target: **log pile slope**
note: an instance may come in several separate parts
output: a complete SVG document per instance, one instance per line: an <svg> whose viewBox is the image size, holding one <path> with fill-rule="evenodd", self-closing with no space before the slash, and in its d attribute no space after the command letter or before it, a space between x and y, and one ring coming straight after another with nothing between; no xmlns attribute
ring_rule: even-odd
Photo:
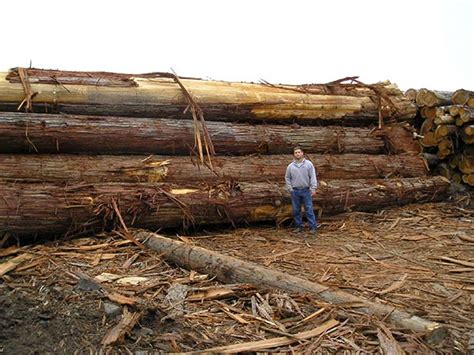
<svg viewBox="0 0 474 355"><path fill-rule="evenodd" d="M406 94L411 96L418 106L421 118L421 125L419 129L419 140L434 172L443 176L457 183L474 186L474 92L462 89L452 92L443 92L424 89L417 90L409 89Z"/></svg>
<svg viewBox="0 0 474 355"><path fill-rule="evenodd" d="M301 146L316 166L320 185L318 194L314 198L315 208L321 216L352 210L371 211L395 205L438 200L445 198L449 185L448 179L428 176L427 163L420 155L420 146L413 138L412 122L417 106L394 85L388 82L367 85L353 78L322 84L298 85L275 85L267 83L236 83L183 78L165 72L136 75L99 72L72 72L49 70L16 68L0 75L0 191L0 233L18 236L37 235L73 235L125 225L150 228L193 227L214 224L236 224L270 221L282 222L291 218L291 200L284 187L284 174L294 146Z"/></svg>

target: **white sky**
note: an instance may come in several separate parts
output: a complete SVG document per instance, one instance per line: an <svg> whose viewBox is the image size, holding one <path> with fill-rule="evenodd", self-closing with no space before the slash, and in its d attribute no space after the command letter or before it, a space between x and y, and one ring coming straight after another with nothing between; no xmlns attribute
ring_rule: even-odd
<svg viewBox="0 0 474 355"><path fill-rule="evenodd" d="M0 4L0 71L17 66L28 66L31 59L34 67L70 70L97 70L136 73L176 70L177 75L237 81L256 81L264 79L274 83L321 83L359 74L361 80L367 83L388 79L398 84L401 89L425 87L438 90L474 89L474 0L329 0L325 1L231 0L227 1L143 0L126 1L86 0L55 1L51 0L2 0Z"/></svg>

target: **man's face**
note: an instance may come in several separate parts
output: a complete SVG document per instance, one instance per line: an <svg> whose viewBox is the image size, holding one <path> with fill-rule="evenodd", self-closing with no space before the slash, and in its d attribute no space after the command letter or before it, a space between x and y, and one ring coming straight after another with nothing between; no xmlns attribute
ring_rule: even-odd
<svg viewBox="0 0 474 355"><path fill-rule="evenodd" d="M296 149L293 154L295 158L295 159L300 160L302 159L304 154L302 150L300 149Z"/></svg>

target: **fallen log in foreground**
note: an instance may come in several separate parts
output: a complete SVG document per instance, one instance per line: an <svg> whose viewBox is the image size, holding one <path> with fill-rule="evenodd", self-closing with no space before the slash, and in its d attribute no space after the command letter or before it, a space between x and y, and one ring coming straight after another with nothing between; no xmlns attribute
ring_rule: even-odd
<svg viewBox="0 0 474 355"><path fill-rule="evenodd" d="M447 330L438 323L429 321L401 310L346 293L336 288L331 288L314 282L253 263L244 261L236 258L160 236L154 233L142 231L135 233L135 237L147 246L157 252L168 261L190 270L193 270L216 277L220 281L226 283L250 283L262 287L271 287L289 292L304 293L310 293L327 302L338 305L351 304L362 304L356 308L360 312L381 317L386 317L398 326L427 334L428 338L433 341L441 340L447 334Z"/></svg>
<svg viewBox="0 0 474 355"><path fill-rule="evenodd" d="M62 115L0 112L0 151L4 153L84 153L107 154L157 154L176 155L189 154L195 140L193 122L186 120L175 120L152 118L141 118L98 116ZM258 125L218 122L207 122L207 127L217 153L235 155L259 153L268 154L290 153L295 145L299 145L309 153L354 153L379 154L385 151L385 136L395 142L397 149L404 152L411 148L404 148L405 143L400 142L399 137L412 137L405 132L398 132L395 136L391 130L376 131L380 137L376 137L369 128L333 126L320 127L306 126Z"/></svg>
<svg viewBox="0 0 474 355"><path fill-rule="evenodd" d="M282 86L260 84L199 80L182 78L181 82L203 111L207 120L217 119L292 122L297 120L305 123L343 121L347 119L363 124L378 122L379 112L385 117L398 118L403 120L415 118L416 108L397 87L387 82L364 86L355 83L345 84L338 83L305 85L305 86L286 85ZM14 110L24 101L24 107L41 113L54 112L80 114L150 117L192 118L191 113L185 113L188 102L182 90L172 75L162 73L134 75L112 73L51 71L38 69L16 68L7 73L0 73L0 109ZM381 104L380 112L378 102Z"/></svg>
<svg viewBox="0 0 474 355"><path fill-rule="evenodd" d="M257 182L276 181L283 182L286 168L292 159L291 155L254 156L240 157L213 157L213 170L204 165L198 165L191 157L171 156L113 156L109 155L95 156L73 155L38 155L0 154L0 180L31 182L73 183L82 182L90 183L111 182L162 182L187 184L201 182L211 184L228 180L240 182ZM422 157L410 155L383 155L343 154L341 155L310 155L309 159L316 165L318 179L371 179L389 177L418 177L427 175L427 165Z"/></svg>
<svg viewBox="0 0 474 355"><path fill-rule="evenodd" d="M260 221L280 221L291 217L291 205L289 195L281 184L263 183L244 183L236 184L228 183L216 185L185 188L179 185L165 184L77 184L65 187L47 183L6 183L0 185L0 231L22 236L27 235L59 235L102 230L115 227L119 218L118 211L128 225L147 228L184 227L227 223L244 223ZM449 186L449 181L442 177L390 179L382 180L334 180L322 182L318 193L314 199L315 209L326 215L352 210L373 211L390 206L401 205L409 203L441 200L445 197Z"/></svg>

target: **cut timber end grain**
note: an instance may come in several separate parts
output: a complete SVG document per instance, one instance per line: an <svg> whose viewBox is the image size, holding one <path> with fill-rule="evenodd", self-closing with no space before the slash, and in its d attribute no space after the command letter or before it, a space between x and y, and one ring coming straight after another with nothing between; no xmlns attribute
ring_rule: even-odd
<svg viewBox="0 0 474 355"><path fill-rule="evenodd" d="M474 92L462 89L459 89L454 92L452 96L452 102L455 104L461 105L465 105L469 100L469 99L474 97Z"/></svg>

